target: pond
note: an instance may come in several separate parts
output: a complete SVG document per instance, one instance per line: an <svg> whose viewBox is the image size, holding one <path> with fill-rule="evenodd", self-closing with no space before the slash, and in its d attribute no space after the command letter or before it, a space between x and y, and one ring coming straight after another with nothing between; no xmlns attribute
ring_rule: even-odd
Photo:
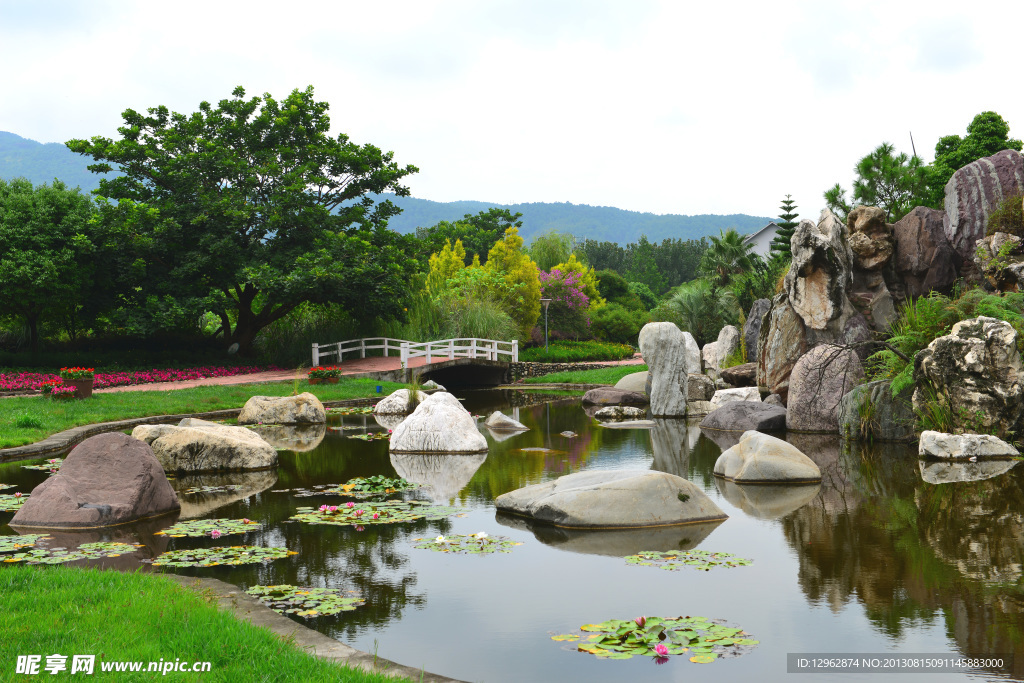
<svg viewBox="0 0 1024 683"><path fill-rule="evenodd" d="M786 680L788 653L1017 655L1011 669L946 674L943 680L984 679L1024 680L1024 469L1015 462L921 466L912 447L843 445L837 438L792 434L786 437L818 463L824 473L821 486L740 487L714 479L711 469L729 437L712 439L686 420L657 420L653 429L613 429L595 425L575 397L493 391L459 393L474 415L502 409L532 429L507 438L490 436L487 456L388 456L388 441L347 438L360 433L386 431L369 415L332 416L327 432L290 445L277 471L171 481L179 492L196 485L242 484L242 489L230 493L181 495L184 518L247 518L263 523L261 530L220 540L153 535L172 520L84 534L53 534L65 547L88 541L129 540L145 544L135 555L79 563L130 569L168 549L244 544L286 547L298 554L261 565L172 570L185 575L215 577L243 587L274 584L338 588L361 595L367 604L334 616L294 619L360 649L406 665L468 681ZM534 526L496 513L493 500L502 493L570 473L598 469L654 469L685 477L700 487L730 516L722 524L629 531L574 531ZM741 628L761 643L741 655L698 665L679 655L660 666L650 657L608 661L576 650L577 643L554 641L551 635L580 633L580 625L643 616L678 617L696 614ZM301 496L296 491L380 474L404 477L427 486L402 495L457 507L457 514L438 520L389 525L323 526L288 520L297 507L342 503L337 495ZM623 557L644 550L692 549L733 554L754 561L746 567L670 571L627 563ZM482 532L522 543L507 554L459 555L416 549L417 539ZM16 463L0 465L0 481L28 491L48 475ZM0 534L12 534L9 512L0 512ZM905 674L900 680L930 680L934 674ZM173 571L141 564L148 571Z"/></svg>

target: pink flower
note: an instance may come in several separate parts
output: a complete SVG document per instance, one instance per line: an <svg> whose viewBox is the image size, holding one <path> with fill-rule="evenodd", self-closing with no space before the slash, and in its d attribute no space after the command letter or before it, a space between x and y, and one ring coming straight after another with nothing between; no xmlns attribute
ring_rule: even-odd
<svg viewBox="0 0 1024 683"><path fill-rule="evenodd" d="M330 512L333 513L337 511L339 507L335 506L330 506L329 509Z"/></svg>
<svg viewBox="0 0 1024 683"><path fill-rule="evenodd" d="M16 492L13 494L15 498L19 498L23 496L23 494L19 492Z"/></svg>
<svg viewBox="0 0 1024 683"><path fill-rule="evenodd" d="M364 527L360 525L355 525L354 527L357 532L360 532L365 530L365 527Z"/></svg>
<svg viewBox="0 0 1024 683"><path fill-rule="evenodd" d="M329 510L329 506L325 505L321 505L319 508L319 512L324 513L322 512L326 512Z"/></svg>
<svg viewBox="0 0 1024 683"><path fill-rule="evenodd" d="M376 520L380 516L378 512L374 512L372 515L372 519Z"/></svg>
<svg viewBox="0 0 1024 683"><path fill-rule="evenodd" d="M357 517L363 516L364 512L362 509L357 509L359 510L355 510L354 515Z"/></svg>
<svg viewBox="0 0 1024 683"><path fill-rule="evenodd" d="M641 616L642 617L635 618L634 620L638 626L638 627L643 628L645 625L646 621L645 617Z"/></svg>
<svg viewBox="0 0 1024 683"><path fill-rule="evenodd" d="M219 538L222 534L219 530L213 529L210 533L211 537L215 539Z"/></svg>
<svg viewBox="0 0 1024 683"><path fill-rule="evenodd" d="M347 502L346 505L347 508L352 508L354 507L354 503L352 502Z"/></svg>
<svg viewBox="0 0 1024 683"><path fill-rule="evenodd" d="M668 653L668 649L663 643L658 643L654 648L655 652L660 656L665 657Z"/></svg>

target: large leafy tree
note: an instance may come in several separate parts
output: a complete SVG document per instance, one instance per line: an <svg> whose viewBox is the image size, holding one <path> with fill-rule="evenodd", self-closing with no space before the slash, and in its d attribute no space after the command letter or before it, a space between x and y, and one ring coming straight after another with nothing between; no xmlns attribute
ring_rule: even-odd
<svg viewBox="0 0 1024 683"><path fill-rule="evenodd" d="M777 255L786 258L791 257L791 238L799 224L794 220L800 216L796 211L795 201L791 199L791 195L787 194L780 207L782 213L778 216L779 220L777 223L778 229L775 236L770 245L770 251L773 256Z"/></svg>
<svg viewBox="0 0 1024 683"><path fill-rule="evenodd" d="M641 282L645 284L654 292L659 294L665 292L668 287L666 279L658 267L656 261L657 245L649 241L646 234L642 234L637 243L630 243L626 248L626 258L628 265L624 277L631 282Z"/></svg>
<svg viewBox="0 0 1024 683"><path fill-rule="evenodd" d="M26 178L17 178L8 183L0 179L0 311L20 318L28 327L31 350L35 353L39 348L39 322L46 316L75 320L92 285L96 266L94 226L90 222L95 210L92 200L77 189L69 189L60 180L34 187Z"/></svg>
<svg viewBox="0 0 1024 683"><path fill-rule="evenodd" d="M861 159L855 167L856 178L853 185L853 205L846 203L845 191L839 183L825 192L824 197L829 208L843 221L855 205L876 206L886 211L887 221L892 222L900 219L916 206L926 204L928 200L929 171L918 156L909 157L904 153L897 154L893 145L883 142L879 147Z"/></svg>
<svg viewBox="0 0 1024 683"><path fill-rule="evenodd" d="M509 227L522 228L522 213L512 213L507 209L492 208L475 214L465 214L463 218L453 222L441 221L436 225L426 228L417 228L416 237L420 242L420 260L426 262L429 256L440 251L446 242L461 241L465 249L465 262L468 266L476 256L481 263L486 263L490 249L504 236Z"/></svg>
<svg viewBox="0 0 1024 683"><path fill-rule="evenodd" d="M511 227L506 230L504 237L495 244L488 253L488 260L483 267L484 272L499 278L505 285L495 292L500 303L517 325L521 340L530 339L532 329L539 317L541 307L540 298L541 288L538 267L523 250L523 238L519 236L517 227Z"/></svg>
<svg viewBox="0 0 1024 683"><path fill-rule="evenodd" d="M735 229L731 228L715 236L709 236L711 244L703 256L700 266L701 273L714 279L717 285L727 285L734 275L747 271L752 266L753 250L753 244L746 241Z"/></svg>
<svg viewBox="0 0 1024 683"><path fill-rule="evenodd" d="M147 110L146 116L132 109L124 111L119 140L101 137L68 141L68 148L97 160L89 169L101 173L117 168L124 175L100 181L99 196L128 205L136 219L131 228L136 270L147 293L187 300L198 310L214 311L221 320L220 332L245 352L260 329L284 316L304 302L341 304L356 317L402 317L406 278L413 264L404 251L402 238L386 227L388 217L400 211L388 201L374 205L367 193L410 194L399 181L419 169L394 163L392 154L369 144L358 146L342 134L331 138L327 103L315 101L312 87L294 91L280 102L268 94L247 99L240 86L215 106L203 101L191 115L172 112L162 105Z"/></svg>
<svg viewBox="0 0 1024 683"><path fill-rule="evenodd" d="M929 187L929 203L936 208L941 207L944 201L945 186L955 171L978 159L990 156L1005 149L1022 150L1022 140L1009 138L1009 124L996 112L986 111L977 115L968 126L966 136L952 135L944 136L937 142L935 150L935 161L930 168Z"/></svg>

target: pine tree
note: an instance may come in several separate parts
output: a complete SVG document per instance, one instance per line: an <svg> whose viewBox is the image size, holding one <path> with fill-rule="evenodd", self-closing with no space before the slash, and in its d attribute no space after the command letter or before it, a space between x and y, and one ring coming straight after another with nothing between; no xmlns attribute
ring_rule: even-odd
<svg viewBox="0 0 1024 683"><path fill-rule="evenodd" d="M789 198L792 196L787 194L780 207L782 213L778 216L781 220L777 224L779 228L776 233L775 237L770 245L770 251L773 256L777 255L789 258L791 255L791 238L798 224L794 219L798 218L799 214L795 211L794 201Z"/></svg>

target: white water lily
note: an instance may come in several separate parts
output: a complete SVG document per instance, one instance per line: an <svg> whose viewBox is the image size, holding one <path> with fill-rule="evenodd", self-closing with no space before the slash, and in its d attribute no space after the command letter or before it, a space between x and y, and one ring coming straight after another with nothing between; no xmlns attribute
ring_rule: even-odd
<svg viewBox="0 0 1024 683"><path fill-rule="evenodd" d="M435 540L435 543L441 543L445 542L445 539L443 535L439 535Z"/></svg>
<svg viewBox="0 0 1024 683"><path fill-rule="evenodd" d="M482 531L476 534L476 538L482 539L487 538L488 534Z"/></svg>

